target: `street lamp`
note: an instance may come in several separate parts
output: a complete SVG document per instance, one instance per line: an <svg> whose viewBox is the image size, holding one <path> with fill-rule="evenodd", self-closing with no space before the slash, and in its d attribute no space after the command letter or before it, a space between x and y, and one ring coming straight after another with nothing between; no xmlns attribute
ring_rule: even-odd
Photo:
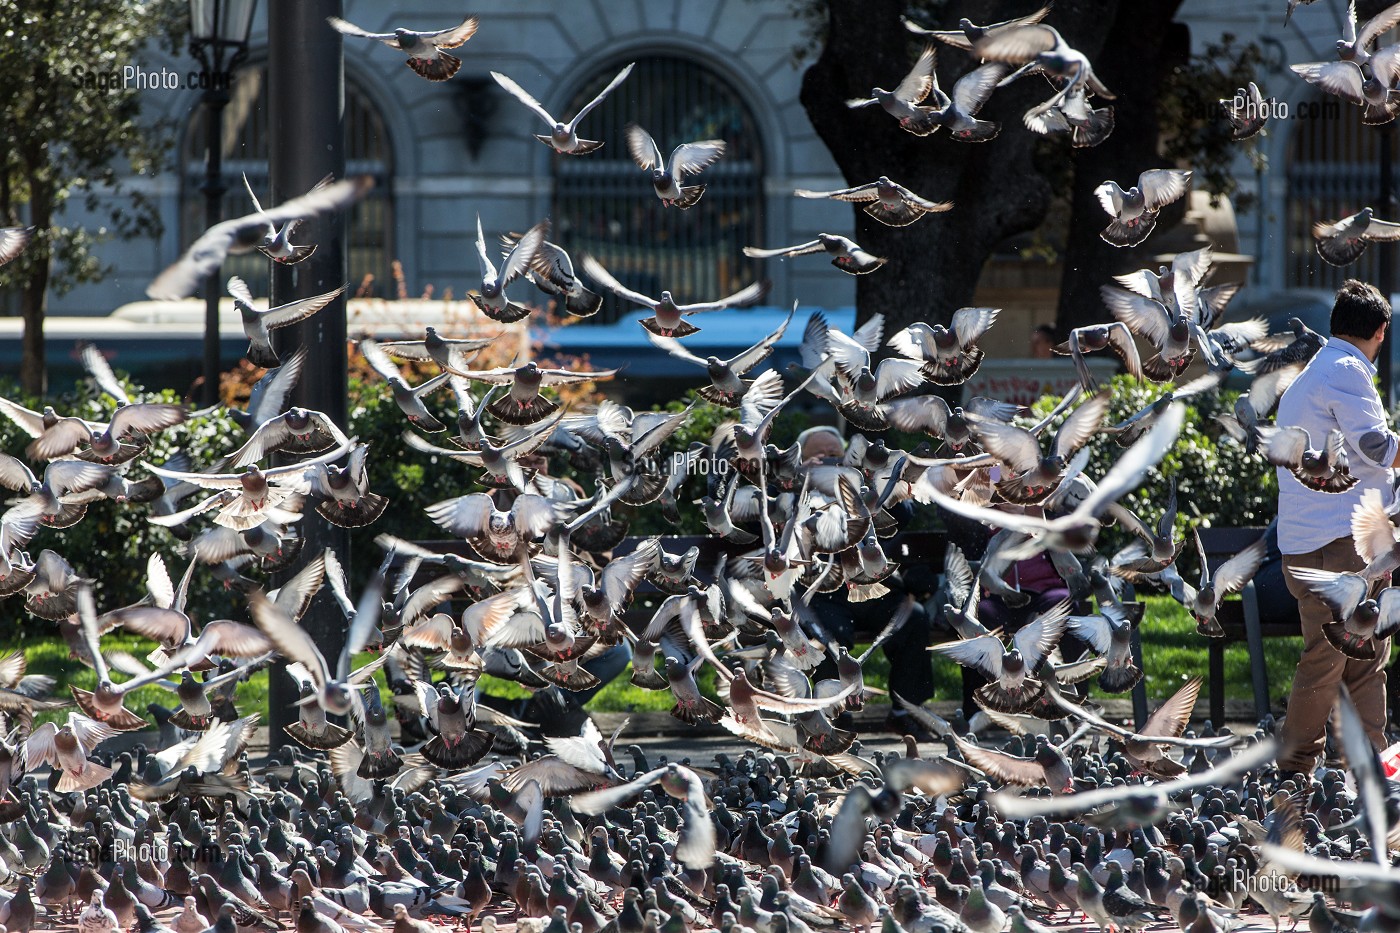
<svg viewBox="0 0 1400 933"><path fill-rule="evenodd" d="M205 109L206 149L206 174L202 188L206 201L206 227L212 227L222 219L222 198L226 190L222 173L222 113L230 98L232 71L246 54L257 0L189 0L191 53L203 66L199 82L203 89L202 103ZM218 402L220 363L219 303L222 292L219 270L214 270L204 285L206 303L201 404L209 405Z"/></svg>

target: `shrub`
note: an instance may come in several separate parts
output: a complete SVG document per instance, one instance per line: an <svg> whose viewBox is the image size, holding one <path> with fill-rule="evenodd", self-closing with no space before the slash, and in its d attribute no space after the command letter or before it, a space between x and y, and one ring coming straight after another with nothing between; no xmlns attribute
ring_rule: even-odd
<svg viewBox="0 0 1400 933"><path fill-rule="evenodd" d="M1260 456L1247 455L1241 446L1229 439L1214 416L1220 412L1231 412L1239 392L1225 391L1198 395L1188 401L1184 425L1178 441L1140 486L1120 501L1146 521L1154 524L1165 506L1169 481L1176 480L1178 508L1177 531L1184 531L1190 525L1226 527L1264 525L1274 519L1277 503L1277 479L1274 469ZM1160 398L1166 389L1122 374L1111 381L1112 399L1108 422L1120 422ZM1091 453L1087 474L1092 477L1102 476L1122 452L1109 434L1101 434L1089 444ZM1031 409L1037 420L1048 414L1061 399L1046 396ZM1122 538L1109 533L1108 541L1121 543Z"/></svg>

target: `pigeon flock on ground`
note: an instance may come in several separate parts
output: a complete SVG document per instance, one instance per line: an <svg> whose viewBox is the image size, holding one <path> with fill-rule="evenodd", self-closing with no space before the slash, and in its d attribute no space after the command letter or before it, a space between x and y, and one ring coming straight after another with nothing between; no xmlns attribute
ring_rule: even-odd
<svg viewBox="0 0 1400 933"><path fill-rule="evenodd" d="M879 929L884 933L1034 933L1080 917L1113 933L1172 923L1195 933L1232 930L1251 912L1316 933L1400 926L1400 875L1391 871L1399 800L1343 691L1337 706L1346 768L1280 776L1272 721L1248 735L1189 726L1202 682L1191 677L1137 729L1107 720L1088 692L1124 694L1144 677L1129 648L1140 606L1124 602L1123 583L1161 586L1192 613L1203 639L1222 635L1215 613L1260 567L1262 540L1215 569L1177 533L1175 494L1158 515L1136 515L1120 502L1176 445L1191 397L1217 391L1233 372L1253 379L1223 426L1237 442L1325 493L1353 485L1341 443L1268 421L1279 396L1324 341L1298 321L1277 335L1261 320L1225 322L1235 285L1211 285L1207 248L1102 285L1108 323L1075 329L1057 350L1071 358L1080 383L1046 419L987 397L953 408L931 388L960 386L978 370L997 310L976 307L888 334L878 313L848 335L814 313L802 334L800 373L761 368L791 320L730 359L702 358L685 347L702 316L760 300L764 284L691 305L634 291L590 257L571 258L540 223L492 247L478 224L479 310L499 322L523 319L542 303L521 278L576 317L597 312L601 288L653 313L640 323L654 349L692 366L698 397L734 412L709 443L664 455L690 411L635 411L609 400L583 411L560 406L556 387L613 375L538 366L473 369L485 341L441 336L357 344L404 414L406 451L485 487L427 509L471 553L441 553L387 535L358 595L337 553L305 554L299 526L311 516L352 528L376 522L395 493L367 485L369 449L323 414L286 405L307 353L275 354L269 333L320 311L344 289L262 312L241 279L227 282L263 376L237 421L247 435L203 471L185 453L152 463L150 440L194 415L182 406L129 398L97 347L83 346L83 365L118 407L107 424L0 400L0 410L33 438L21 458L0 454L0 483L17 493L0 517L0 595L60 635L97 684L61 697L15 653L0 659L0 925L14 933L72 922L83 933L247 933L295 926L298 933L429 933L445 925L574 933ZM957 637L933 649L982 675L977 704L950 722L896 695L923 734L897 753L864 756L848 715L870 696L858 658L826 637L810 603L829 593L857 602L882 596L897 567L880 543L900 528L891 510L909 500L983 523L991 539L979 564L948 548L940 611ZM1010 23L910 30L983 60L947 94L938 88L931 44L893 92L877 88L850 106L880 105L908 132L984 142L1001 130L975 115L996 86L1042 73L1054 95L1025 116L1026 127L1092 145L1112 131L1111 92L1046 20L1049 8ZM580 692L599 685L587 662L628 641L633 685L670 692L678 721L721 724L744 748L712 764L650 760L585 718L579 735L539 737L533 724L477 701L484 671L538 691ZM177 578L153 555L146 597L131 607L97 607L81 553L61 554L63 534L101 498L125 503L178 538L186 563ZM150 286L152 297L185 297L230 254L260 250L274 262L301 262L315 246L293 242L300 221L354 204L371 182L353 177L212 228ZM234 705L237 683L273 663L301 686L294 742L253 767L247 749L260 715ZM614 557L636 509L674 516L688 477L705 476L704 518L723 555L712 567L649 538ZM725 152L720 140L681 143L668 155L635 125L626 142L664 208L695 209L705 185L687 183ZM1163 207L1186 193L1190 172L1163 168L1099 189L1115 246L1142 243ZM978 620L982 593L1024 604L1005 569L1045 551L1073 595L1007 636ZM1359 658L1400 623L1396 588L1368 602L1345 575L1313 574L1337 614L1333 644ZM769 443L775 420L796 398L816 397L855 430L841 461L813 461ZM336 19L334 29L396 47L425 79L450 80L478 21L435 32L371 33ZM880 222L901 227L948 208L885 178L843 190L796 194L855 201ZM1369 77L1361 93L1371 113L1391 106L1373 87L1396 50L1370 47L1400 16L1398 5L1338 43L1342 64ZM1162 395L1119 424L1084 356L1108 350ZM631 65L566 124L507 76L492 76L551 128L538 139L568 157L602 146L580 135L587 111L627 82ZM1378 498L1358 507L1358 550L1375 566L1394 567L1398 533ZM1386 230L1365 211L1318 233L1321 256L1346 262ZM348 643L332 660L298 622L322 588L344 613ZM885 262L843 236L829 236L758 257L826 251L843 272L873 273ZM192 619L185 609L192 586L227 593L225 619ZM1088 443L1107 434L1123 449L1104 475L1088 475ZM153 684L171 692L171 707L128 708L132 691ZM102 646L118 628L152 643L145 658ZM623 622L641 588L665 597L640 625ZM0 229L0 264L19 256L33 231ZM877 435L889 428L928 436L916 450L893 449ZM566 457L578 485L547 475L545 453ZM1099 554L1099 532L1116 524L1132 543ZM1221 102L1239 138L1263 126ZM117 754L103 747L120 732L152 730ZM1334 91L1336 66L1296 68ZM437 368L439 374L410 385L401 362ZM913 609L907 600L874 642L896 634ZM457 418L439 418L441 389L451 389ZM1089 652L1065 658L1059 642L1071 633ZM717 697L700 690L701 670L715 672ZM830 655L836 676L811 677Z"/></svg>

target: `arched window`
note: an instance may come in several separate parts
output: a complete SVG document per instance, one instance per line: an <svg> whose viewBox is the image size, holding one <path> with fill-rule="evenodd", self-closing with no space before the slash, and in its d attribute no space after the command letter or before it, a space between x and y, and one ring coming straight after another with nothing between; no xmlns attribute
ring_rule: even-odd
<svg viewBox="0 0 1400 933"><path fill-rule="evenodd" d="M1324 262L1317 254L1311 230L1316 222L1337 220L1371 205L1388 221L1378 200L1380 189L1380 133L1391 131L1389 127L1364 126L1361 108L1341 103L1337 98L1316 96L1297 104L1290 116L1293 127L1287 171L1287 221L1285 237L1285 286L1334 290L1348 277L1376 283L1378 249L1369 249L1356 263L1340 269Z"/></svg>
<svg viewBox="0 0 1400 933"><path fill-rule="evenodd" d="M391 297L393 286L391 274L393 217L389 181L392 177L392 152L385 125L373 103L350 82L346 83L346 174L372 174L377 182L367 197L353 208L348 217L347 267L352 291L360 288L367 275L375 277L371 294ZM247 214L253 209L242 179L244 173L262 205L270 205L268 108L266 71L263 65L252 65L238 71L224 114L222 158L226 189L223 199L224 218ZM189 122L182 147L183 179L181 233L185 247L205 229L205 202L202 188L205 176L206 109L197 107ZM266 296L269 288L268 261L258 253L228 257L220 273L225 279L233 274L244 278L255 295Z"/></svg>
<svg viewBox="0 0 1400 933"><path fill-rule="evenodd" d="M682 302L721 298L760 276L759 263L742 255L743 246L763 243L762 141L752 112L724 79L699 63L676 56L658 55L638 58L631 77L584 120L581 135L604 142L602 149L585 156L555 155L554 237L576 257L590 253L626 285L654 297L667 288ZM666 157L679 143L716 138L727 143L726 155L692 182L708 185L702 200L686 211L661 205L648 179L629 158L623 130L630 121L649 131ZM564 111L570 115L593 98L624 64L624 60L602 68L580 87ZM597 320L614 321L622 307L610 294Z"/></svg>

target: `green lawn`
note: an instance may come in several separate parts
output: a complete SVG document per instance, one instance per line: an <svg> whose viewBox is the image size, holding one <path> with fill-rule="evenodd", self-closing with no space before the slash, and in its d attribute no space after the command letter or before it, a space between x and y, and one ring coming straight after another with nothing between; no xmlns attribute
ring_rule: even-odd
<svg viewBox="0 0 1400 933"><path fill-rule="evenodd" d="M1188 677L1207 673L1206 640L1195 633L1195 626L1184 609L1166 596L1149 596L1142 630L1148 695L1156 701L1165 698ZM59 694L66 694L69 683L90 690L94 685L94 672L70 658L67 648L50 628L35 626L33 633L23 633L0 647L23 650L31 672L57 678ZM605 712L668 710L672 702L667 692L649 692L633 687L624 676L607 685L589 704L589 709ZM1265 644L1271 695L1275 700L1286 692L1301 649L1301 638L1267 640ZM1227 698L1244 700L1252 697L1248 654L1243 645L1233 645L1226 653ZM955 663L934 656L935 681L938 686L937 699L957 701L961 696L961 679ZM244 712L265 711L267 707L267 672L261 672L239 687L238 706ZM136 636L115 632L103 638L104 651L124 650L143 658L154 645ZM126 706L141 715L150 701L174 708L177 702L173 694L154 686L138 689ZM866 682L872 686L886 688L889 667L882 652L877 652L866 665ZM525 697L524 690L512 683L483 676L482 686L493 694ZM707 669L701 675L701 686L713 696L714 672ZM39 720L67 717L64 713L40 715Z"/></svg>

